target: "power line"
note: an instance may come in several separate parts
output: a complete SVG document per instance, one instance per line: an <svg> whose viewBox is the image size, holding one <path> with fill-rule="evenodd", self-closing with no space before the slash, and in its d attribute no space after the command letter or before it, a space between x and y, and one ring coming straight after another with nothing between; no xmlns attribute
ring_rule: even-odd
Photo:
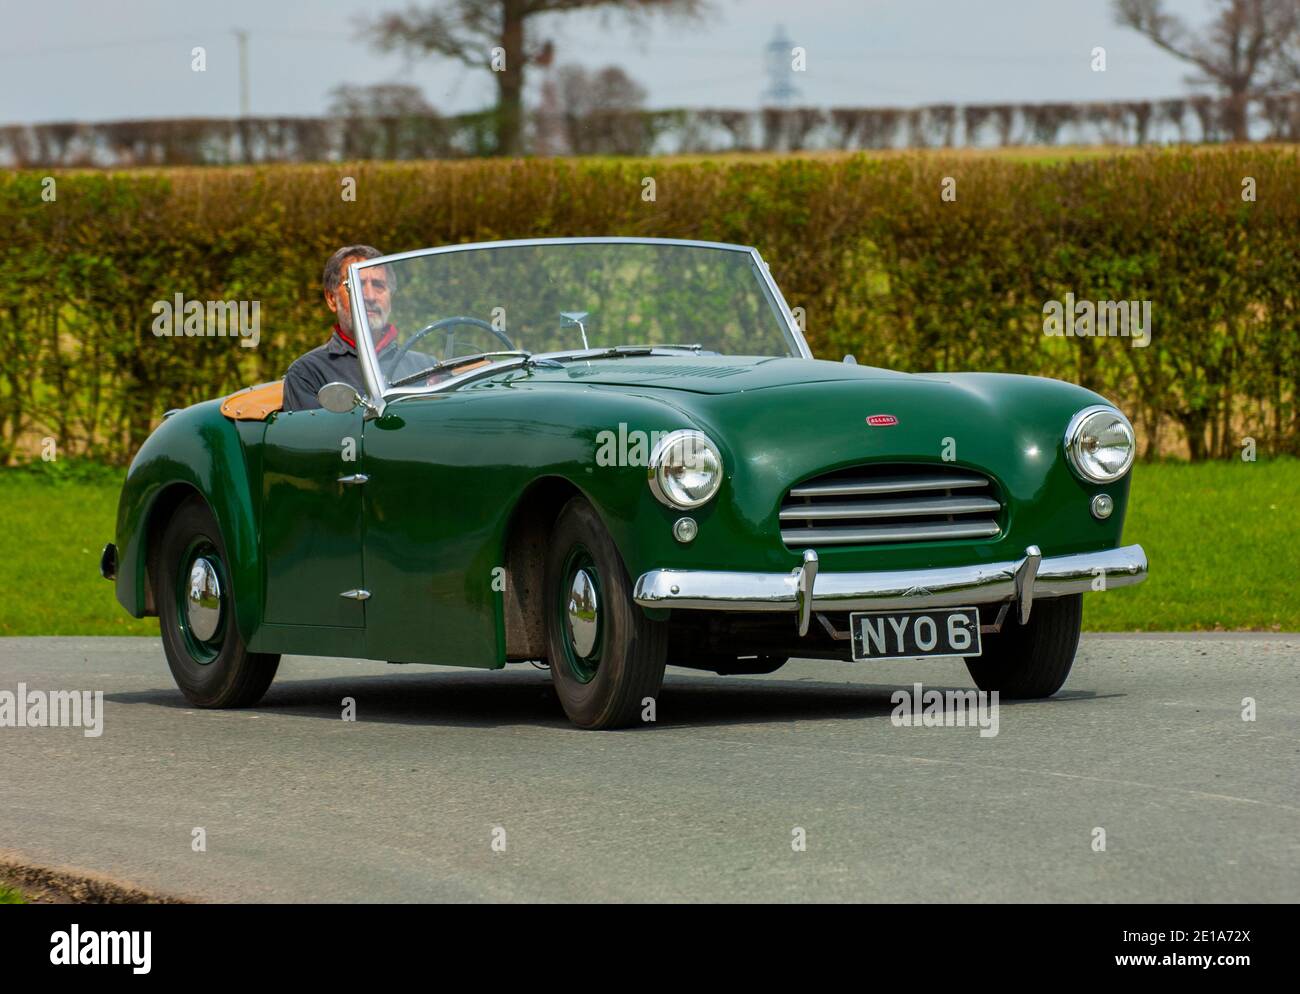
<svg viewBox="0 0 1300 994"><path fill-rule="evenodd" d="M106 49L192 41L196 33L189 33L185 35L178 35L140 39L135 39L51 47L38 49L29 47L25 48L0 51L0 58L42 57L53 54L66 54Z"/></svg>
<svg viewBox="0 0 1300 994"><path fill-rule="evenodd" d="M1063 60L1079 57L1077 52L1000 54L971 52L906 52L864 49L852 51L807 46L810 65L825 61L846 61L859 62L863 60L912 62L931 60L989 62L1044 62L1059 63ZM225 33L211 29L192 29L185 34L37 48L30 47L0 51L0 58L42 57L48 55L188 41L206 34ZM643 44L613 44L602 42L600 50L629 52L649 59L664 55L701 57L715 60L731 58L749 63L753 61L753 52L667 43L655 46L655 51ZM305 31L284 31L272 29L258 29L259 36L285 41L365 43L365 39L357 32Z"/></svg>
<svg viewBox="0 0 1300 994"><path fill-rule="evenodd" d="M191 43L202 39L205 35L224 34L224 30L208 29L193 29L184 34L56 46L39 48L27 47L0 51L0 58L13 59L28 57L42 58L50 55L63 54L74 54L91 51L179 43ZM263 30L258 35L282 40L315 42L327 41L364 42L357 34L321 32L284 32L272 30Z"/></svg>

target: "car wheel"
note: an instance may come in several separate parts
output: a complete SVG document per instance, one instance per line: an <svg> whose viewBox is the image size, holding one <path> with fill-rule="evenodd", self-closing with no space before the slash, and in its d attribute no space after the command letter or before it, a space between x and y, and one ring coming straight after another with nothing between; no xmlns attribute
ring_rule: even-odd
<svg viewBox="0 0 1300 994"><path fill-rule="evenodd" d="M651 621L631 598L631 585L616 546L592 506L583 498L572 498L562 510L553 529L547 554L545 592L550 673L564 710L574 725L595 730L624 726L637 721L647 698L656 698L662 685L667 649L667 623Z"/></svg>
<svg viewBox="0 0 1300 994"><path fill-rule="evenodd" d="M967 667L979 690L998 692L1009 699L1050 697L1063 685L1069 674L1076 653L1082 622L1082 593L1034 602L1027 625L1007 622L1000 633L984 636L982 656L965 659Z"/></svg>
<svg viewBox="0 0 1300 994"><path fill-rule="evenodd" d="M249 652L235 624L232 583L224 541L212 511L202 499L194 496L181 504L163 530L154 585L164 652L176 683L190 704L207 708L238 707L255 704L273 681L281 656Z"/></svg>

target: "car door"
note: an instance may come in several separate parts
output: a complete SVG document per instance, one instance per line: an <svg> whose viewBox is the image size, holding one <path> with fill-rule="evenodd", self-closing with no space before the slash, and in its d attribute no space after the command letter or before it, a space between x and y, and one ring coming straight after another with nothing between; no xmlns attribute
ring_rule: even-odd
<svg viewBox="0 0 1300 994"><path fill-rule="evenodd" d="M265 622L269 624L363 628L365 623L363 559L363 416L360 409L344 414L315 410L276 413L266 428L263 457L262 536L267 592Z"/></svg>
<svg viewBox="0 0 1300 994"><path fill-rule="evenodd" d="M515 475L499 466L502 433L492 416L494 389L484 383L481 388L412 399L389 406L383 416L365 424L368 480L365 489L365 571L373 597L367 604L366 654L394 661L479 666L497 666L502 595L499 527L511 508Z"/></svg>

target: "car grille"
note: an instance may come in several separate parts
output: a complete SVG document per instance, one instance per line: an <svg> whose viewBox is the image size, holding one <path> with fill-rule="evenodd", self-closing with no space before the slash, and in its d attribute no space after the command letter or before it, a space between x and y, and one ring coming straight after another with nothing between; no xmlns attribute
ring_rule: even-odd
<svg viewBox="0 0 1300 994"><path fill-rule="evenodd" d="M787 546L794 549L832 545L892 543L987 538L999 535L1001 504L992 481L977 472L947 466L892 465L856 466L798 484L789 491L780 508L781 537Z"/></svg>

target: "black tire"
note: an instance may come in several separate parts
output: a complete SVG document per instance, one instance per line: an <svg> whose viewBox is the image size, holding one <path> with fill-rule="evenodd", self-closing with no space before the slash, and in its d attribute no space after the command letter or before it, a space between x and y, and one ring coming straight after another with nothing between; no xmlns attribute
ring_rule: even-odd
<svg viewBox="0 0 1300 994"><path fill-rule="evenodd" d="M1063 597L1037 601L1033 604L1028 624L1023 626L1010 620L1013 605L1001 633L984 636L982 656L965 659L969 672L980 691L996 691L1008 699L1028 699L1049 697L1059 690L1069 675L1078 645L1082 618L1082 593Z"/></svg>
<svg viewBox="0 0 1300 994"><path fill-rule="evenodd" d="M261 699L274 678L281 656L249 652L235 624L233 590L224 539L209 506L197 495L182 502L164 528L159 549L154 587L164 650L170 670L181 692L190 703L201 708L227 708L251 706ZM200 557L212 565L219 581L218 616L214 631L206 638L199 637L183 604L188 595L190 570Z"/></svg>
<svg viewBox="0 0 1300 994"><path fill-rule="evenodd" d="M631 598L631 585L616 546L593 508L584 498L574 497L560 510L547 552L544 592L550 673L565 713L575 725L588 729L614 728L638 723L647 698L657 698L661 688L667 652L667 623L651 621ZM591 647L583 654L580 638L575 637L569 609L574 580L579 571L585 572L595 591L594 636L590 635Z"/></svg>

